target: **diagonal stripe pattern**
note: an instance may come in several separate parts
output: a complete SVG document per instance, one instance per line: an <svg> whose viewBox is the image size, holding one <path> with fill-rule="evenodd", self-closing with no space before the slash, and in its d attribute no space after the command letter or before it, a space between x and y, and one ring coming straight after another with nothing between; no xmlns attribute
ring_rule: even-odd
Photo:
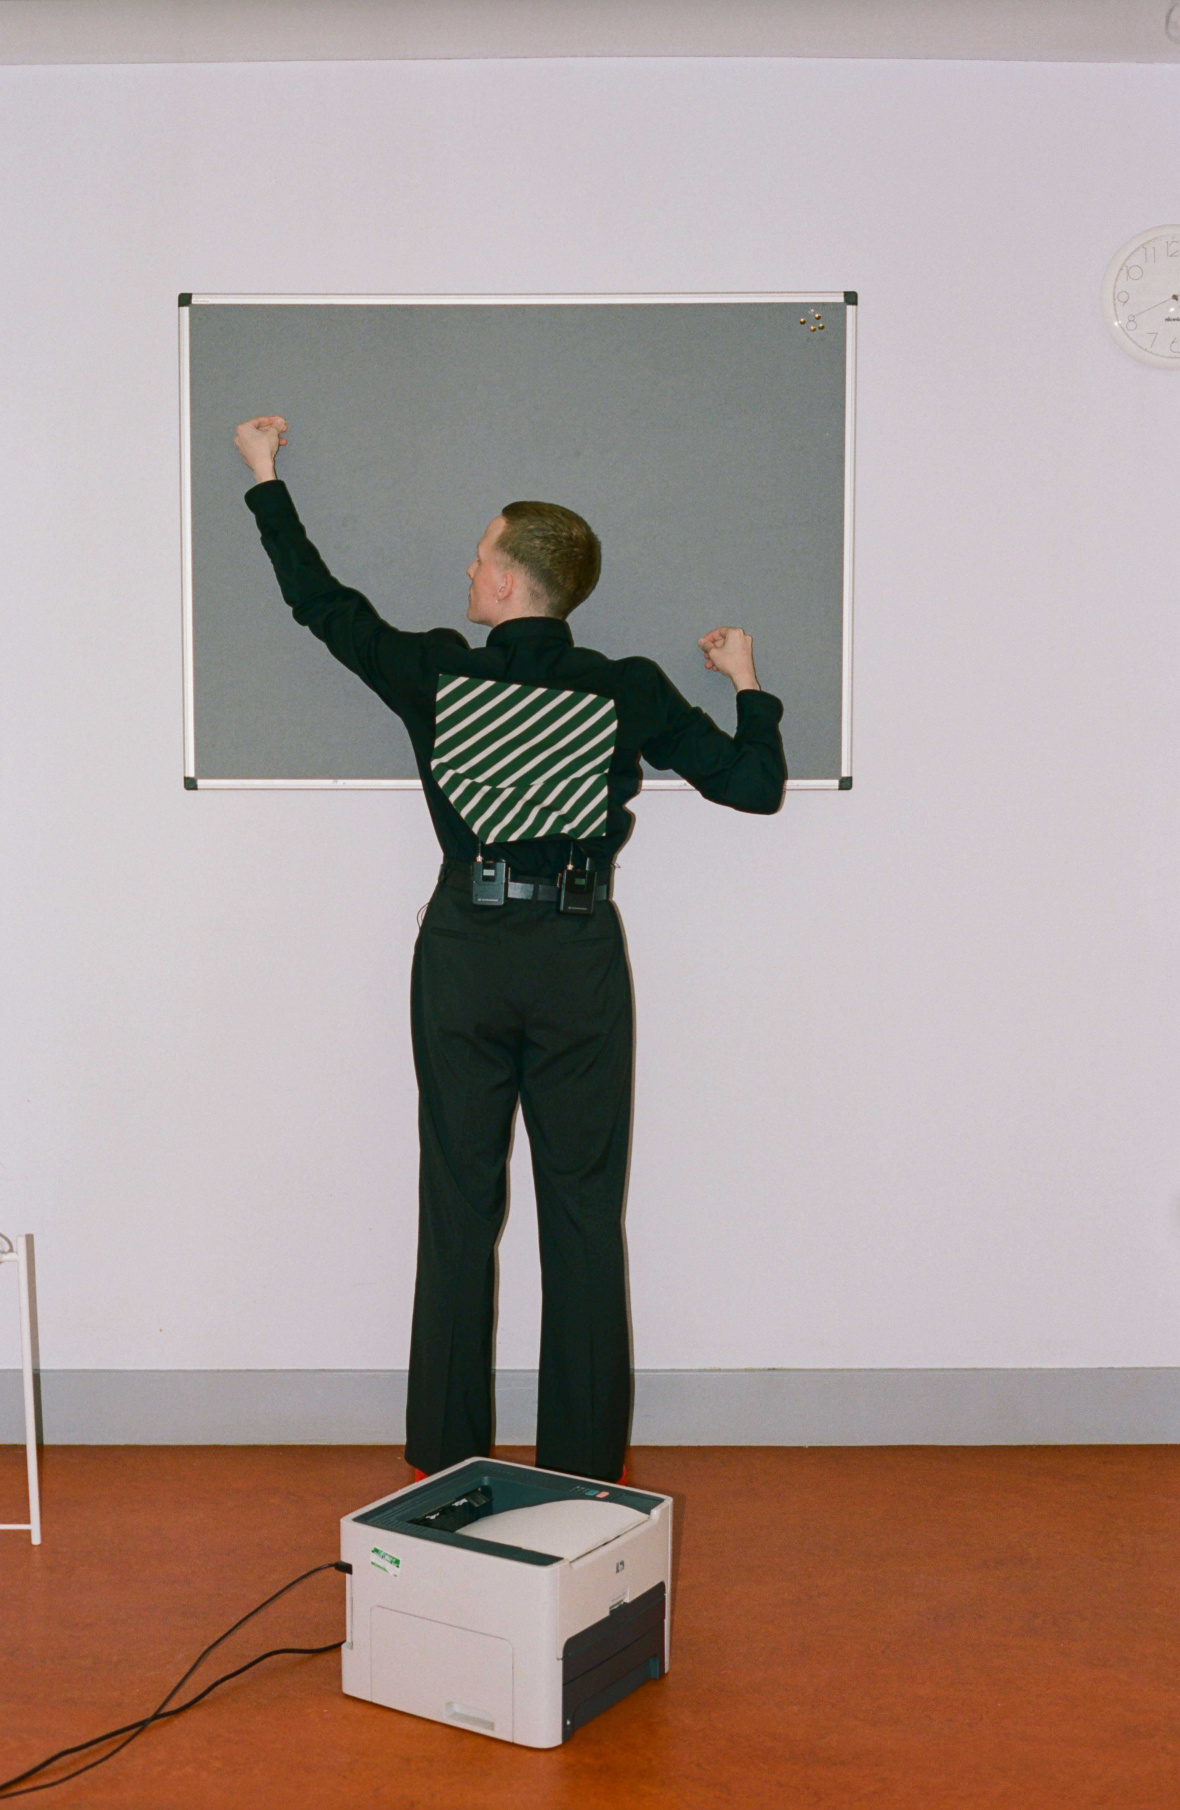
<svg viewBox="0 0 1180 1810"><path fill-rule="evenodd" d="M615 701L593 694L442 674L436 689L436 733L430 768L441 790L483 844L528 840L553 835L582 839L604 834L607 820L607 775L618 729Z"/></svg>

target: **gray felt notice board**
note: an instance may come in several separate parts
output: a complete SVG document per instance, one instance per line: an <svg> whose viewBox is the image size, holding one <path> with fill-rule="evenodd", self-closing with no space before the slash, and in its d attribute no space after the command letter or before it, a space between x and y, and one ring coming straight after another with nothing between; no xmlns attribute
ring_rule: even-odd
<svg viewBox="0 0 1180 1810"><path fill-rule="evenodd" d="M717 624L736 623L752 633L760 682L784 700L783 730L793 788L846 790L851 784L851 649L856 295L843 292L788 295L550 297L186 296L180 297L185 691L185 784L190 787L397 787L418 784L409 740L397 717L289 616L242 495L251 481L231 443L236 422L259 413L283 413L290 439L278 463L310 535L339 580L365 593L384 617L407 630L454 625L478 645L486 632L466 623L467 566L486 523L515 498L555 500L587 517L604 544L601 584L570 620L576 639L611 656L652 656L687 697L732 729L733 705L729 682L704 670L696 638Z"/></svg>

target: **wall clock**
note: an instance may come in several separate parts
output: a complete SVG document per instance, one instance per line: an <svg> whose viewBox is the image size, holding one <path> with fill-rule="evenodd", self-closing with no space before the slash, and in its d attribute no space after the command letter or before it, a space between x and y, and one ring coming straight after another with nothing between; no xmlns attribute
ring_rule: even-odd
<svg viewBox="0 0 1180 1810"><path fill-rule="evenodd" d="M1158 367L1180 369L1180 225L1150 228L1127 242L1112 258L1103 282L1102 303L1104 316L1122 350L1140 361Z"/></svg>

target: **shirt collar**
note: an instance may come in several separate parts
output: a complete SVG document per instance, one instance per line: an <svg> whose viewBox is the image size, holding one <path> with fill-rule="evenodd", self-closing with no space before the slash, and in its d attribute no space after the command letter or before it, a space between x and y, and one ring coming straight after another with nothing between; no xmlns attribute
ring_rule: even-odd
<svg viewBox="0 0 1180 1810"><path fill-rule="evenodd" d="M572 645L572 634L567 622L561 618L531 615L511 618L491 630L486 646L498 646L521 642L552 641Z"/></svg>

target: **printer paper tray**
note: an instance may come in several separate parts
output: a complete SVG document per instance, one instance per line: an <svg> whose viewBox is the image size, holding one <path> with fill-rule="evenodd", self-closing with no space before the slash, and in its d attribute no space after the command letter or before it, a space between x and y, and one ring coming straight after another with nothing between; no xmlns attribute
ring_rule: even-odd
<svg viewBox="0 0 1180 1810"><path fill-rule="evenodd" d="M632 1602L621 1605L604 1619L570 1637L563 1650L563 1688L562 1725L563 1740L646 1681L664 1676L666 1593L663 1581Z"/></svg>

